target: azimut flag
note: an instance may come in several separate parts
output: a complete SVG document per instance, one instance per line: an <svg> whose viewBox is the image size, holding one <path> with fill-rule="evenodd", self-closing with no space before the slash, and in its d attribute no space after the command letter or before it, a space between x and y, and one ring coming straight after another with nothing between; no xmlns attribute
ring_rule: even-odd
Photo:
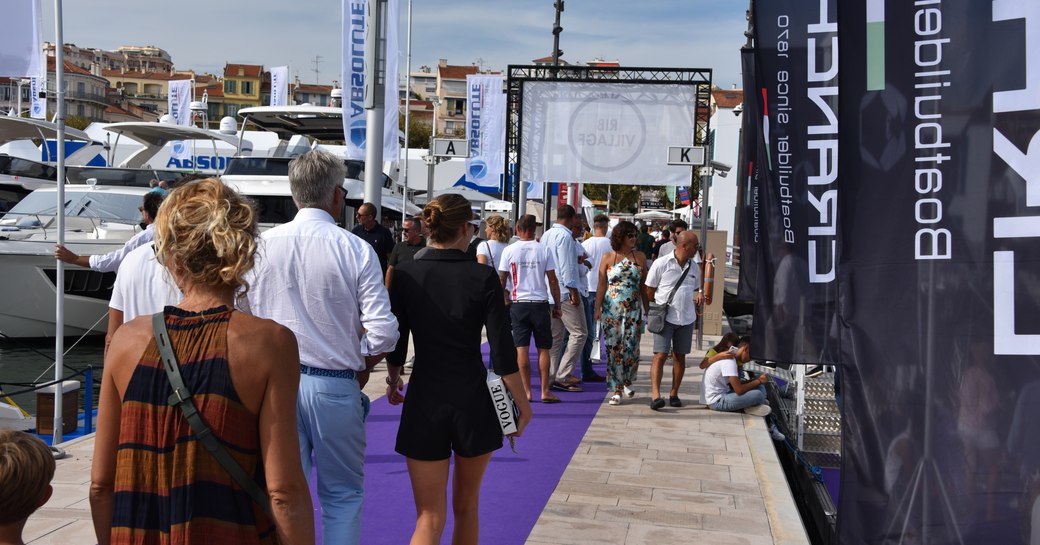
<svg viewBox="0 0 1040 545"><path fill-rule="evenodd" d="M755 291L757 279L759 246L762 242L759 205L760 192L757 167L763 144L759 103L761 97L755 76L754 53L752 49L743 49L741 53L744 96L741 124L740 160L737 183L740 184L738 209L740 230L740 263L737 300L755 302Z"/></svg>
<svg viewBox="0 0 1040 545"><path fill-rule="evenodd" d="M270 68L271 82L270 106L285 106L289 104L288 86L289 74L288 66L279 66Z"/></svg>
<svg viewBox="0 0 1040 545"><path fill-rule="evenodd" d="M40 31L42 12L40 0L10 0L3 3L3 29L0 33L0 77L38 77L46 72L41 52L42 45Z"/></svg>
<svg viewBox="0 0 1040 545"><path fill-rule="evenodd" d="M744 97L760 97L764 154L759 159L759 230L760 238L752 351L752 357L786 363L835 363L837 359L836 285L837 271L838 165L838 31L835 0L773 0L756 3L755 22L757 89L744 89Z"/></svg>
<svg viewBox="0 0 1040 545"><path fill-rule="evenodd" d="M1036 545L1040 540L1040 234L1040 4L1018 0L920 0L913 2L841 2L841 142L840 259L839 266L843 417L843 469L838 514L838 542L845 544L902 543Z"/></svg>
<svg viewBox="0 0 1040 545"><path fill-rule="evenodd" d="M37 119L46 119L47 115L46 106L46 97L45 93L46 81L46 75L40 76L32 77L30 81L30 117Z"/></svg>
<svg viewBox="0 0 1040 545"><path fill-rule="evenodd" d="M466 136L469 141L469 156L466 160L465 176L467 184L476 189L491 192L501 191L504 170L505 122L506 112L506 102L503 90L503 75L467 75L467 97Z"/></svg>
<svg viewBox="0 0 1040 545"><path fill-rule="evenodd" d="M365 57L366 45L365 41L369 26L368 0L343 0L342 25L343 29L342 50L343 121L346 144L345 158L353 160L365 160L367 125L365 105L365 80L372 75L374 68L366 66ZM383 161L398 161L400 148L398 118L399 114L398 83L398 0L387 0L384 128Z"/></svg>

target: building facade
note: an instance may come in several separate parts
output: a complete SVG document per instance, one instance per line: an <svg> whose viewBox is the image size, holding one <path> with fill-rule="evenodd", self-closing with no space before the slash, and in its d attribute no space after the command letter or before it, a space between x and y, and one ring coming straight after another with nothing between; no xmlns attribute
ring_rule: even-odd
<svg viewBox="0 0 1040 545"><path fill-rule="evenodd" d="M224 111L222 115L236 117L238 110L248 107L261 106L261 87L264 71L262 65L233 64L229 63L224 67L223 80L223 89Z"/></svg>

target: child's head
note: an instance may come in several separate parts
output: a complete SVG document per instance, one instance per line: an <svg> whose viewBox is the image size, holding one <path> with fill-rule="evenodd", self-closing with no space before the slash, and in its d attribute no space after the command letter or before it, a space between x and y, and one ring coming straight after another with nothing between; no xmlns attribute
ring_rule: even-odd
<svg viewBox="0 0 1040 545"><path fill-rule="evenodd" d="M4 490L0 497L0 526L20 522L26 519L49 499L52 490L50 483L55 471L55 462L50 448L41 440L27 433L16 431L0 430L0 490Z"/></svg>

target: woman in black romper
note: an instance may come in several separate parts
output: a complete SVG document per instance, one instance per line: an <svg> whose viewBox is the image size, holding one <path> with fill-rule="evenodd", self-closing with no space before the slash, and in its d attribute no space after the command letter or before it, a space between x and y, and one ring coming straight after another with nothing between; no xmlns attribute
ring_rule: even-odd
<svg viewBox="0 0 1040 545"><path fill-rule="evenodd" d="M531 419L531 409L520 380L501 284L495 271L474 261L465 253L474 230L470 201L457 194L444 194L435 199L424 208L422 218L431 233L426 252L394 269L390 294L391 304L403 337L407 331L414 335L415 359L406 399L398 366L388 366L387 394L390 404L404 403L395 450L406 457L417 513L417 521L411 544L439 544L446 520L446 494L451 456L454 452L453 511L455 521L452 544L478 543L478 505L480 485L492 452L502 447L503 436L486 385L486 371L481 354L481 331L485 326L496 373L502 376L519 409L517 438ZM397 350L406 350L406 343L399 343ZM390 361L405 361L401 358L386 358Z"/></svg>

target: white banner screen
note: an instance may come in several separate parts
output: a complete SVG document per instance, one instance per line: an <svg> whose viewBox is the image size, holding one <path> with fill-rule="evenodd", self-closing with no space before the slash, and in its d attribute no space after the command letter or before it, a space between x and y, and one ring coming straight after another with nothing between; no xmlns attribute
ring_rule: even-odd
<svg viewBox="0 0 1040 545"><path fill-rule="evenodd" d="M571 182L638 185L684 185L689 183L691 172L689 166L668 166L667 147L692 144L695 130L696 87L691 85L659 84L548 82L525 82L523 88L521 155L521 180L538 183L549 182Z"/></svg>

